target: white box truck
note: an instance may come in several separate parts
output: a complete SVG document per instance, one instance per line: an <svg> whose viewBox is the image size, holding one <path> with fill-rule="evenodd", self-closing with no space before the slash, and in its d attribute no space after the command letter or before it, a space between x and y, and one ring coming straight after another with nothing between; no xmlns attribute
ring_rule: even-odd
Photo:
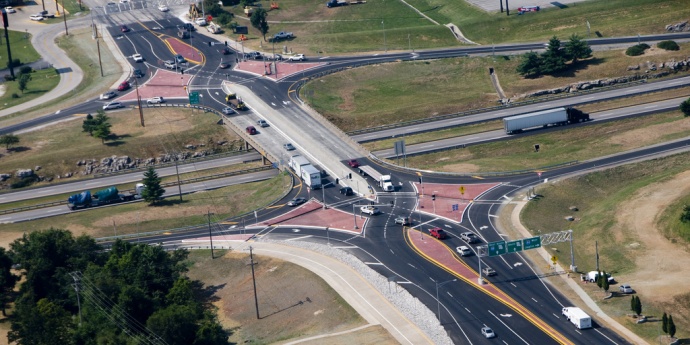
<svg viewBox="0 0 690 345"><path fill-rule="evenodd" d="M311 165L311 163L304 157L300 155L295 155L290 158L289 165L295 172L298 176L301 176L301 172L302 166Z"/></svg>
<svg viewBox="0 0 690 345"><path fill-rule="evenodd" d="M590 316L586 314L583 310L577 307L565 307L562 309L562 313L567 319L567 320L574 324L578 329L584 329L592 327L592 321Z"/></svg>
<svg viewBox="0 0 690 345"><path fill-rule="evenodd" d="M374 179L380 188L384 191L393 192L395 188L391 180L391 175L384 175L380 173L370 166L365 165L363 166L359 166L360 171Z"/></svg>
<svg viewBox="0 0 690 345"><path fill-rule="evenodd" d="M322 183L321 182L321 175L320 171L311 165L306 165L301 167L301 177L305 184L309 186L310 188L315 189L321 188Z"/></svg>

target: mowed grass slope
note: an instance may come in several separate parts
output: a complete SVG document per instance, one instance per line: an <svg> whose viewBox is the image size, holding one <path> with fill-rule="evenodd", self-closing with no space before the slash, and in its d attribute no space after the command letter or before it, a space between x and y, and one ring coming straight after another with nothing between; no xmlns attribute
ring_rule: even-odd
<svg viewBox="0 0 690 345"><path fill-rule="evenodd" d="M1 148L0 172L12 173L17 169L33 168L37 166L43 167L37 174L49 177L70 172L79 172L82 168L77 166L77 162L81 160L95 159L99 164L102 158L113 156L128 156L132 159L139 158L157 157L162 154L183 151L186 144L203 145L199 150L216 148L216 141L223 140L233 141L238 137L230 133L222 126L216 124L217 115L186 109L162 108L143 109L147 127L140 127L138 110L130 110L107 112L112 124L111 130L115 135L115 139L102 144L100 139L92 137L87 133L82 131L83 116L71 121L60 123L40 130L18 135L20 142L17 146L17 150L8 152ZM86 177L77 173L72 179Z"/></svg>
<svg viewBox="0 0 690 345"><path fill-rule="evenodd" d="M638 72L627 71L627 66L640 64L644 70L646 61L661 62L686 59L690 44L681 44L681 51L666 51L656 48L649 50L648 54L637 57L627 57L622 49L595 53L592 59L578 62L576 69L572 72L532 79L524 79L515 71L520 61L519 56L474 57L411 62L401 62L356 68L326 76L309 82L301 91L302 98L339 127L346 131L430 117L474 109L497 106L499 99L489 77L489 68L493 67L506 96L518 102L525 93L570 85L571 83L631 75ZM673 76L688 74L686 71Z"/></svg>

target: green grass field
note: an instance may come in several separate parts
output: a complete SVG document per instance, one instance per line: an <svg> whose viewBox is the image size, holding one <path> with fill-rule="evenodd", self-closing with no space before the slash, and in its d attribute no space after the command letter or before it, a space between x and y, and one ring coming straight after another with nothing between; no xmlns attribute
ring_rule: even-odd
<svg viewBox="0 0 690 345"><path fill-rule="evenodd" d="M33 62L39 60L40 56L31 44L31 34L24 32L8 30L11 52L13 61L18 59L22 64ZM1 47L0 52L0 69L5 69L9 60L8 58L5 38L3 32L0 36ZM6 74L10 74L8 70ZM18 70L15 67L15 72Z"/></svg>
<svg viewBox="0 0 690 345"><path fill-rule="evenodd" d="M32 79L27 84L27 89L23 92L19 90L19 85L18 81L5 82L4 84L6 88L4 94L0 96L0 109L8 108L20 104L27 102L39 97L53 89L59 82L60 78L55 69L51 68L34 71L30 74ZM15 69L16 76L18 74L19 69ZM18 97L14 99L13 95L17 95Z"/></svg>

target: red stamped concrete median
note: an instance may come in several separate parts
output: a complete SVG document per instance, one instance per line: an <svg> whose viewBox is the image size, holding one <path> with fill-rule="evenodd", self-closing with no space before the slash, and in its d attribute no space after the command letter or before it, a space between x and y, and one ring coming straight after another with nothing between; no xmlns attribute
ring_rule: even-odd
<svg viewBox="0 0 690 345"><path fill-rule="evenodd" d="M312 68L322 65L324 63L312 63L284 62L286 61L275 62L276 65L275 74L270 66L274 61L268 61L264 62L260 60L248 60L246 61L241 61L233 68L236 70L245 72L275 80L282 79Z"/></svg>
<svg viewBox="0 0 690 345"><path fill-rule="evenodd" d="M330 230L345 231L359 234L365 226L369 218L357 216L357 221L358 229L354 229L354 218L353 214L332 208L323 209L323 204L312 199L310 201L280 216L259 223L258 225L269 226L278 226L283 227L290 226L297 227L301 226L308 227L329 227Z"/></svg>
<svg viewBox="0 0 690 345"><path fill-rule="evenodd" d="M420 194L420 201L418 206L418 210L426 213L432 214L459 222L462 222L462 216L470 201L475 199L501 183L461 184L414 183L415 187ZM453 211L453 205L458 205L458 211ZM431 199L434 193L436 196L435 201ZM459 192L462 186L464 193Z"/></svg>

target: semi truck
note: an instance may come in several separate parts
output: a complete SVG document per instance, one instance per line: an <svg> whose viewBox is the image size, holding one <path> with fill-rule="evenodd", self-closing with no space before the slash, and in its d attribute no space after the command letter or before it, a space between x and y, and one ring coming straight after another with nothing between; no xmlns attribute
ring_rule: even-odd
<svg viewBox="0 0 690 345"><path fill-rule="evenodd" d="M238 97L235 93L229 93L226 97L225 99L227 104L232 108L236 110L246 110L246 106L242 100L242 99Z"/></svg>
<svg viewBox="0 0 690 345"><path fill-rule="evenodd" d="M295 171L296 175L300 177L310 188L315 189L321 188L322 183L321 180L321 175L320 171L313 166L306 158L300 155L295 155L290 158L288 165Z"/></svg>
<svg viewBox="0 0 690 345"><path fill-rule="evenodd" d="M589 114L574 108L557 108L548 110L541 111L520 115L508 117L503 119L504 124L504 128L507 134L519 133L525 129L540 126L546 127L551 126L558 126L576 123L589 121L591 120Z"/></svg>
<svg viewBox="0 0 690 345"><path fill-rule="evenodd" d="M125 192L121 193L119 191L115 186L97 191L92 194L91 191L85 191L73 195L68 198L68 206L70 210L74 210L111 204L128 201L132 201L136 199L140 199L144 186L142 183L136 184L134 193Z"/></svg>
<svg viewBox="0 0 690 345"><path fill-rule="evenodd" d="M561 314L565 316L567 320L574 324L578 329L584 329L592 327L592 321L590 316L586 314L583 310L577 307L564 307Z"/></svg>
<svg viewBox="0 0 690 345"><path fill-rule="evenodd" d="M385 175L380 173L370 166L366 165L358 167L360 174L365 174L369 176L374 179L380 188L384 191L389 192L393 192L395 188L394 187L391 180L391 175Z"/></svg>

